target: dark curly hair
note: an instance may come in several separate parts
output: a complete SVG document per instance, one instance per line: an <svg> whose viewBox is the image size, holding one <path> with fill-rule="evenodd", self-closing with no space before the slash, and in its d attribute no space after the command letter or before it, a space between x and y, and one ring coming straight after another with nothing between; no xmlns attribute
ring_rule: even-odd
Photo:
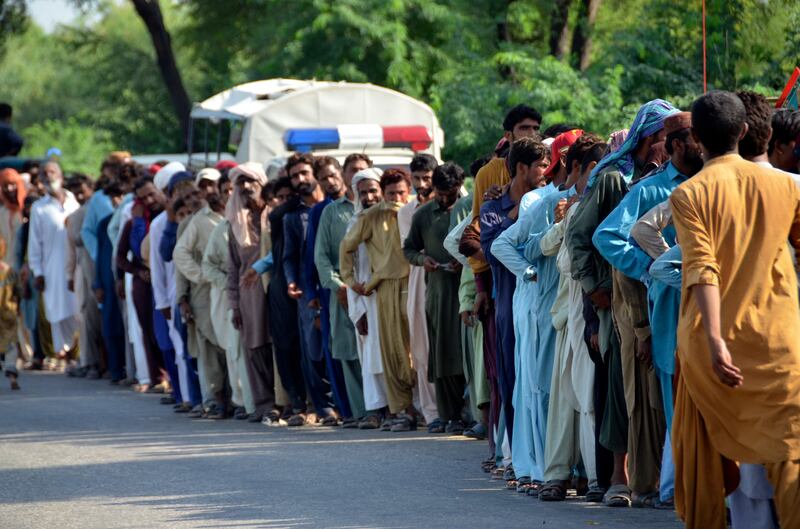
<svg viewBox="0 0 800 529"><path fill-rule="evenodd" d="M771 125L772 113L772 109L764 96L751 91L738 91L737 95L744 105L746 113L746 120L748 124L748 131L739 143L739 149L740 155L746 158L752 158L767 152L772 129Z"/></svg>

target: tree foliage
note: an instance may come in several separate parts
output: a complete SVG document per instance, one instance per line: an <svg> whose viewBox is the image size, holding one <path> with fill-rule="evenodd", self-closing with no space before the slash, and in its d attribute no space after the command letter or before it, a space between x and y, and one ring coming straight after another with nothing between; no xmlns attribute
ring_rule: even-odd
<svg viewBox="0 0 800 529"><path fill-rule="evenodd" d="M188 96L197 101L242 82L273 77L308 78L369 82L394 88L431 104L445 129L446 156L465 164L489 151L501 134L500 123L506 108L523 101L542 110L546 124L565 122L604 134L626 125L640 103L658 96L686 107L702 90L701 1L695 0L295 0L182 0L160 3ZM18 34L3 34L7 50L0 61L0 100L9 100L16 108L16 125L27 137L30 154L45 145L81 141L140 152L175 152L183 149L179 122L159 71L151 38L130 2L81 0L88 17L48 34L17 16ZM794 0L708 0L709 88L755 87L766 93L777 94L796 63L800 34L800 4ZM0 24L5 24L6 5L24 6L23 0L0 0ZM38 140L51 132L53 141Z"/></svg>

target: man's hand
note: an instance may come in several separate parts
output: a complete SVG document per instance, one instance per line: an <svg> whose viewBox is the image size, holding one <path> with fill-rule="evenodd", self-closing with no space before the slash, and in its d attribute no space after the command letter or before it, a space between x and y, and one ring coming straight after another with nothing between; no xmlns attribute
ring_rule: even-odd
<svg viewBox="0 0 800 529"><path fill-rule="evenodd" d="M368 326L366 314L357 321L356 325L356 329L359 335L364 336L368 336Z"/></svg>
<svg viewBox="0 0 800 529"><path fill-rule="evenodd" d="M95 299L98 304L102 304L104 300L104 290L101 288L99 288L94 290Z"/></svg>
<svg viewBox="0 0 800 529"><path fill-rule="evenodd" d="M243 323L241 313L239 309L234 309L232 312L232 323L235 329L237 330L241 330L242 328Z"/></svg>
<svg viewBox="0 0 800 529"><path fill-rule="evenodd" d="M720 339L710 343L712 368L722 383L730 387L736 388L742 385L743 379L740 369L733 364L731 355L724 340Z"/></svg>
<svg viewBox="0 0 800 529"><path fill-rule="evenodd" d="M45 289L45 280L44 276L37 276L34 280L34 287L39 291L43 292Z"/></svg>
<svg viewBox="0 0 800 529"><path fill-rule="evenodd" d="M300 299L303 295L303 291L294 283L289 283L287 290L287 293L289 297L296 300Z"/></svg>
<svg viewBox="0 0 800 529"><path fill-rule="evenodd" d="M476 295L473 308L473 314L477 317L482 317L488 312L490 300L488 294L485 292L478 292Z"/></svg>
<svg viewBox="0 0 800 529"><path fill-rule="evenodd" d="M314 310L320 310L321 308L321 304L319 299L318 298L314 298L309 301L307 305L308 308Z"/></svg>
<svg viewBox="0 0 800 529"><path fill-rule="evenodd" d="M166 211L168 221L173 223L176 222L176 212L174 208L174 203L178 198L177 194L173 200L168 201L165 209Z"/></svg>
<svg viewBox="0 0 800 529"><path fill-rule="evenodd" d="M503 188L497 185L491 185L484 193L483 198L484 202L486 201L493 200L497 199L501 197L503 193Z"/></svg>
<svg viewBox="0 0 800 529"><path fill-rule="evenodd" d="M359 295L364 296L368 296L367 291L366 293L365 285L362 283L356 283L352 286L352 290L358 294Z"/></svg>
<svg viewBox="0 0 800 529"><path fill-rule="evenodd" d="M347 286L342 284L336 292L337 299L340 305L347 311L349 306L348 302L347 293Z"/></svg>
<svg viewBox="0 0 800 529"><path fill-rule="evenodd" d="M144 213L144 205L138 201L134 203L132 207L131 212L132 217L137 218L143 217Z"/></svg>
<svg viewBox="0 0 800 529"><path fill-rule="evenodd" d="M170 319L171 321L171 310L170 306L165 308L159 309L159 310L164 318L169 321Z"/></svg>
<svg viewBox="0 0 800 529"><path fill-rule="evenodd" d="M474 314L470 311L465 311L460 313L460 317L463 325L467 327L472 327L474 324Z"/></svg>
<svg viewBox="0 0 800 529"><path fill-rule="evenodd" d="M565 199L561 199L557 204L554 211L554 219L556 223L561 222L564 218L566 214L568 207L568 201Z"/></svg>
<svg viewBox="0 0 800 529"><path fill-rule="evenodd" d="M74 292L74 279L69 279L67 285L68 291L73 292Z"/></svg>
<svg viewBox="0 0 800 529"><path fill-rule="evenodd" d="M186 300L182 300L179 304L180 311L182 317L185 322L189 322L194 320L194 316L193 311L190 305Z"/></svg>
<svg viewBox="0 0 800 529"><path fill-rule="evenodd" d="M124 280L120 279L119 279L115 281L116 293L118 298L122 300L125 300L126 296L125 295L125 285Z"/></svg>
<svg viewBox="0 0 800 529"><path fill-rule="evenodd" d="M436 271L439 267L439 263L432 258L427 255L424 259L423 266L426 272L432 272Z"/></svg>
<svg viewBox="0 0 800 529"><path fill-rule="evenodd" d="M26 263L21 269L20 272L20 279L23 284L27 283L30 277L30 269Z"/></svg>
<svg viewBox="0 0 800 529"><path fill-rule="evenodd" d="M249 268L242 277L241 282L242 286L249 288L253 287L259 280L260 278L259 274L253 268Z"/></svg>
<svg viewBox="0 0 800 529"><path fill-rule="evenodd" d="M592 334L590 337L590 344L593 350L597 352L601 351L600 350L599 338L599 334Z"/></svg>
<svg viewBox="0 0 800 529"><path fill-rule="evenodd" d="M137 270L136 275L139 279L147 283L150 283L151 279L149 270L147 269L139 269L141 270Z"/></svg>
<svg viewBox="0 0 800 529"><path fill-rule="evenodd" d="M608 310L611 306L611 290L604 288L596 288L593 292L589 294L590 299L597 309L604 310Z"/></svg>
<svg viewBox="0 0 800 529"><path fill-rule="evenodd" d="M646 340L642 341L637 340L637 349L636 353L638 360L649 366L652 362L652 336Z"/></svg>
<svg viewBox="0 0 800 529"><path fill-rule="evenodd" d="M519 212L519 204L518 202L510 212L509 211L508 218L509 218L515 221L517 220Z"/></svg>
<svg viewBox="0 0 800 529"><path fill-rule="evenodd" d="M463 267L461 263L457 260L455 259L451 259L449 263L449 267L450 271L455 272L459 272L461 271Z"/></svg>

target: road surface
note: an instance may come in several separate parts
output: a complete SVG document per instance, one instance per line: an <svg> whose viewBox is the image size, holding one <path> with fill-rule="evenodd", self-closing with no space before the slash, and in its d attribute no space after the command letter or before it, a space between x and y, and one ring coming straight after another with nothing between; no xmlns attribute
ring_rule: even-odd
<svg viewBox="0 0 800 529"><path fill-rule="evenodd" d="M404 434L308 427L299 429L273 428L237 421L192 420L158 404L158 395L140 395L102 380L69 379L61 374L24 372L20 380L23 390L11 393L5 380L0 379L0 529L232 528L326 528L331 529L388 528L602 528L675 529L683 527L673 513L638 509L612 509L572 499L560 504L549 504L505 490L501 482L491 480L478 467L486 448L482 442L416 432Z"/></svg>

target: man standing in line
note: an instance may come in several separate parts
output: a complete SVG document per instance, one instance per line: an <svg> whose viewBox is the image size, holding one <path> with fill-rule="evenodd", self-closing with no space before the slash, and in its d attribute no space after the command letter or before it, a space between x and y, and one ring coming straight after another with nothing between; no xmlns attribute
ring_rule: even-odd
<svg viewBox="0 0 800 529"><path fill-rule="evenodd" d="M94 263L83 243L81 236L81 228L88 209L88 203L93 194L92 181L84 175L74 175L67 180L65 186L75 197L81 207L66 218L68 249L68 259L66 269L68 280L68 289L76 294L76 300L80 308L78 315L80 328L79 333L80 367L68 371L69 375L85 376L91 379L100 379L101 355L102 351L101 316L92 289L92 285L95 275Z"/></svg>
<svg viewBox="0 0 800 529"><path fill-rule="evenodd" d="M35 279L34 283L37 290L43 292L45 313L51 327L54 351L64 357L72 346L77 326L75 315L78 310L74 294L68 289L67 278L64 272L64 265L67 260L67 236L65 219L80 207L71 193L63 188L63 174L60 167L54 162L48 162L44 167L47 194L34 204L31 211L28 246L28 262Z"/></svg>
<svg viewBox="0 0 800 529"><path fill-rule="evenodd" d="M329 326L329 338L331 357L340 362L346 389L347 397L353 421L343 420L343 427L358 427L358 421L366 417L368 413L365 407L363 383L356 339L355 329L348 316L347 287L342 280L339 270L339 246L346 233L348 225L354 213L356 198L352 188L353 176L358 172L369 167L372 161L364 155L352 154L346 158L341 178L343 186L340 196L336 197L320 214L314 244L314 262L322 289L328 292L328 302L322 305L324 319L327 311ZM335 166L329 163L328 168Z"/></svg>
<svg viewBox="0 0 800 529"><path fill-rule="evenodd" d="M309 222L309 216L311 208L324 200L324 194L313 174L314 157L309 154L293 154L287 161L286 169L294 190L300 198L293 211L289 212L284 219L284 246L281 258L283 262L283 271L287 284L287 294L297 302L297 318L299 322L301 362L305 384L317 417L324 426L336 426L338 422L332 399L330 382L327 378L326 364L322 349L321 334L315 323L319 310L310 305L313 294L304 290L304 285L308 284L307 270L303 265L303 255ZM301 416L289 421L289 426L301 426L307 422L307 417Z"/></svg>
<svg viewBox="0 0 800 529"><path fill-rule="evenodd" d="M791 177L741 159L737 145L747 131L745 106L735 94L715 90L697 99L692 106L692 132L701 147L706 162L702 171L671 193L670 202L674 222L683 253L683 277L677 355L680 368L673 431L676 478L676 510L689 529L725 528L724 490L730 492L738 480L737 463L763 464L775 494L778 522L782 528L800 528L800 428L796 419L800 414L800 322L797 281L791 255L787 249L787 235L792 250L800 257L800 192Z"/></svg>
<svg viewBox="0 0 800 529"><path fill-rule="evenodd" d="M212 169L199 173L198 184L210 181L213 185L206 184L203 189L205 199L203 207L191 217L178 239L173 252L173 260L176 269L188 282L188 300L179 298L178 302L185 307L183 301L188 301L188 310L184 309L184 318L192 321L196 339L198 360L202 365L200 371L206 380L208 390L215 400L208 413L209 419L223 419L227 416L230 397L230 390L227 377L227 366L224 345L216 335L212 321L211 304L211 285L204 277L202 271L202 258L211 233L221 220L224 206L217 191L216 184L221 175L218 171Z"/></svg>
<svg viewBox="0 0 800 529"><path fill-rule="evenodd" d="M439 418L445 426L445 433L461 435L465 428L462 416L464 390L466 383L463 370L458 294L460 282L461 264L451 256L444 247L443 243L449 231L451 211L458 198L464 179L464 171L457 164L447 163L435 169L432 181L437 198L415 212L411 228L403 246L404 253L410 264L424 267L427 275L426 313L428 326L430 357L427 379L435 384Z"/></svg>
<svg viewBox="0 0 800 529"><path fill-rule="evenodd" d="M430 429L441 429L436 402L435 387L428 379L429 343L425 309L426 289L424 267L411 265L409 276L408 305L409 332L413 362L417 377L417 390L421 412ZM412 218L415 212L433 197L432 177L438 162L431 154L416 154L410 163L411 179L416 195L398 213L398 224L401 242L405 240L411 228Z"/></svg>
<svg viewBox="0 0 800 529"><path fill-rule="evenodd" d="M407 203L411 180L406 172L397 169L389 170L380 177L380 189L376 188L377 171L370 169L356 174L354 180L362 202L370 203L378 196L383 196L383 201L368 209L348 232L340 247L340 261L343 279L351 290L363 297L376 296L381 361L388 397L390 414L395 417L394 423L385 422L394 431L408 431L416 428L416 411L413 407L413 390L415 386L416 376L411 365L406 302L408 265L402 257L402 250L397 223L397 212ZM372 273L368 283L358 283L352 274L354 269L353 256L363 242L368 253ZM359 321L358 330L363 335L375 331Z"/></svg>

